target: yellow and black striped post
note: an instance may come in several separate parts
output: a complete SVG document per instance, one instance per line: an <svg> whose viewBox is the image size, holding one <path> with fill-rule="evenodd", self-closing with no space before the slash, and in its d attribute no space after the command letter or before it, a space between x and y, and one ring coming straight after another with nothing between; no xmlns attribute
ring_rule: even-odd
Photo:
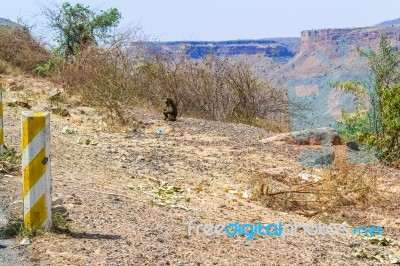
<svg viewBox="0 0 400 266"><path fill-rule="evenodd" d="M47 112L34 112L28 111L22 113L22 140L21 144L22 154L23 184L24 225L26 230L49 229L51 226L51 186L50 151L50 114Z"/></svg>
<svg viewBox="0 0 400 266"><path fill-rule="evenodd" d="M0 154L3 154L4 152L4 139L3 122L3 109L2 92L2 83L0 80Z"/></svg>

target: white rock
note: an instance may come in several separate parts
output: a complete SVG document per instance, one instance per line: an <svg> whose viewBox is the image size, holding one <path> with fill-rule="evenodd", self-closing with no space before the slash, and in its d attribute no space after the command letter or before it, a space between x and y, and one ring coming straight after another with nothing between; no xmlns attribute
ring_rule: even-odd
<svg viewBox="0 0 400 266"><path fill-rule="evenodd" d="M30 241L28 237L24 237L26 238L23 238L19 244L20 245L29 245L30 243Z"/></svg>

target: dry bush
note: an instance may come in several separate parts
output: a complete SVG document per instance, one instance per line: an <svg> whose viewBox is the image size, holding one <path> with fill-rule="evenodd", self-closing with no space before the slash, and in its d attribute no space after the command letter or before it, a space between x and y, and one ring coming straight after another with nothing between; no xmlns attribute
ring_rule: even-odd
<svg viewBox="0 0 400 266"><path fill-rule="evenodd" d="M269 129L279 128L275 126L270 128L271 123L255 123L262 120L266 121L277 120L284 121L287 105L284 91L275 89L262 77L256 74L251 63L244 58L237 58L233 60L226 57L218 57L214 55L210 55L200 60L191 60L186 55L172 56L157 54L138 69L141 84L140 97L150 103L159 108L160 97L171 97L177 102L180 114L207 119L238 122L257 125L268 125ZM278 131L284 130L283 124Z"/></svg>
<svg viewBox="0 0 400 266"><path fill-rule="evenodd" d="M61 64L53 74L56 81L60 83L71 93L81 95L84 102L107 111L110 117L116 117L122 122L126 121L125 113L137 104L159 110L165 108L163 99L168 97L174 99L178 106L179 115L184 115L206 119L245 123L263 127L270 131L287 131L288 127L285 123L287 108L285 91L275 89L262 77L255 74L252 64L243 58L232 60L225 57L219 57L211 55L200 60L193 60L184 55L178 56L170 56L157 53L153 53L151 49L147 49L138 42L126 44L122 41L117 41L107 48L91 47L84 50L72 60ZM129 39L125 37L119 40Z"/></svg>
<svg viewBox="0 0 400 266"><path fill-rule="evenodd" d="M11 68L11 66L5 61L0 59L0 74L8 74L10 72Z"/></svg>
<svg viewBox="0 0 400 266"><path fill-rule="evenodd" d="M272 119L260 118L256 118L247 123L260 128L262 128L269 132L282 133L291 132L291 128L289 123L285 122L285 119Z"/></svg>
<svg viewBox="0 0 400 266"><path fill-rule="evenodd" d="M96 45L85 46L79 53L68 59L57 57L52 58L54 65L48 73L53 81L61 85L69 95L74 97L77 102L94 107L99 110L104 112L112 123L116 121L123 124L128 122L127 115L132 108L138 104L137 92L139 84L137 74L137 68L138 64L143 57L140 53L143 49L135 49L142 46L141 38L144 38L140 28L136 27L116 32L105 40L102 46Z"/></svg>
<svg viewBox="0 0 400 266"><path fill-rule="evenodd" d="M48 61L50 57L50 53L45 49L43 45L32 36L27 28L20 26L0 26L0 59L5 61L9 63L13 66L15 66L26 71L30 71L34 70L37 66L44 63Z"/></svg>
<svg viewBox="0 0 400 266"><path fill-rule="evenodd" d="M336 213L347 207L358 208L364 208L379 205L387 201L388 191L380 190L378 186L378 170L372 165L361 168L350 164L344 159L339 158L335 160L331 169L325 169L315 175L311 175L308 180L303 180L298 176L291 176L279 177L262 174L255 175L252 180L252 184L258 192L254 198L261 201L268 207L282 211L293 211L303 215L310 216L319 215L323 216Z"/></svg>
<svg viewBox="0 0 400 266"><path fill-rule="evenodd" d="M53 75L53 79L62 84L70 94L76 94L80 96L83 103L94 107L106 113L108 117L122 123L126 123L126 110L137 104L137 84L134 77L134 65L127 56L118 56L113 51L109 51L96 47L91 47L81 53L72 61L65 63L57 69Z"/></svg>

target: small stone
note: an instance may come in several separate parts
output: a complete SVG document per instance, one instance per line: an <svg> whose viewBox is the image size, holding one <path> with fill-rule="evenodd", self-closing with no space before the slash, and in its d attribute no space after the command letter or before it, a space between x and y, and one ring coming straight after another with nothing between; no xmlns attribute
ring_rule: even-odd
<svg viewBox="0 0 400 266"><path fill-rule="evenodd" d="M29 245L30 243L30 241L28 237L24 237L26 238L23 238L19 244L20 245Z"/></svg>
<svg viewBox="0 0 400 266"><path fill-rule="evenodd" d="M25 88L23 84L14 84L10 86L9 85L8 89L10 92L15 91L20 91L24 89Z"/></svg>
<svg viewBox="0 0 400 266"><path fill-rule="evenodd" d="M145 157L140 155L139 156L138 155L136 159L137 163L139 161L144 161L145 159Z"/></svg>
<svg viewBox="0 0 400 266"><path fill-rule="evenodd" d="M59 115L64 117L68 117L71 116L69 110L65 108L55 107L57 108L52 108L51 110L53 114Z"/></svg>
<svg viewBox="0 0 400 266"><path fill-rule="evenodd" d="M7 103L7 106L11 107L15 107L19 106L25 108L30 109L33 107L26 102L16 100L12 100Z"/></svg>
<svg viewBox="0 0 400 266"><path fill-rule="evenodd" d="M63 198L59 197L54 197L52 204L53 206L62 205L64 203Z"/></svg>
<svg viewBox="0 0 400 266"><path fill-rule="evenodd" d="M12 79L8 79L7 82L9 85L9 86L16 85L16 81Z"/></svg>
<svg viewBox="0 0 400 266"><path fill-rule="evenodd" d="M51 92L49 96L49 99L52 101L60 99L61 95L61 92L57 90L52 92Z"/></svg>
<svg viewBox="0 0 400 266"><path fill-rule="evenodd" d="M348 141L346 144L347 147L351 150L356 151L360 151L359 147L357 143L358 142L352 141Z"/></svg>
<svg viewBox="0 0 400 266"><path fill-rule="evenodd" d="M57 205L52 207L52 211L53 213L57 213L61 215L65 218L68 216L68 211L64 206L60 205Z"/></svg>

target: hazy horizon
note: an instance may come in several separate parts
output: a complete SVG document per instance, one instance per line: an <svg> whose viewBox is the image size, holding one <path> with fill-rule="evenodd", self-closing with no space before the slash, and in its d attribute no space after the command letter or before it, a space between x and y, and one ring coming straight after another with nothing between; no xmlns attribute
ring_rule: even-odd
<svg viewBox="0 0 400 266"><path fill-rule="evenodd" d="M366 1L356 0L352 1L340 0L326 2L314 0L305 0L301 2L297 2L290 0L273 1L251 0L246 1L232 0L207 0L192 2L181 0L171 0L167 1L157 0L122 2L87 0L77 1L70 1L70 3L82 3L96 9L107 9L111 7L117 7L122 13L121 27L140 24L145 34L162 42L175 41L215 41L238 40L252 40L273 38L300 37L301 31L306 30L332 28L347 28L372 26L381 22L399 18L400 1L396 0ZM41 27L43 23L40 12L39 4L47 1L33 1L13 0L0 10L0 17L16 21L19 17L22 21ZM54 0L59 4L66 1Z"/></svg>

